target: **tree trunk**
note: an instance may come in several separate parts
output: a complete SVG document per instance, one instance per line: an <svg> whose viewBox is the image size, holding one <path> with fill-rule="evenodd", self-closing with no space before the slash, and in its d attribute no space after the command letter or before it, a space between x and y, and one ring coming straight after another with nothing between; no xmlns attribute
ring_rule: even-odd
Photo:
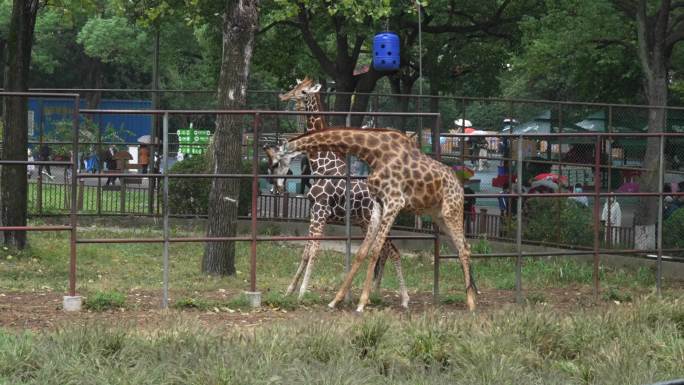
<svg viewBox="0 0 684 385"><path fill-rule="evenodd" d="M359 93L355 95L353 105L351 110L357 112L363 112L367 111L368 105L370 98L369 94L373 91L377 82L385 73L376 71L371 67L368 72L357 76L355 91ZM364 115L356 115L351 117L351 126L355 127L359 127L363 124Z"/></svg>
<svg viewBox="0 0 684 385"><path fill-rule="evenodd" d="M658 197L640 197L635 219L635 248L640 249L651 249L655 248L656 235L655 230L658 214ZM659 161L661 149L659 137L648 137L643 166L647 171L643 172L639 180L640 190L644 192L657 192L659 187L662 182L659 177ZM647 77L647 89L648 105L653 106L665 106L667 102L667 71L663 68L654 72L651 77ZM652 133L665 132L667 110L663 108L650 108L648 116L648 131Z"/></svg>
<svg viewBox="0 0 684 385"><path fill-rule="evenodd" d="M246 91L254 43L254 34L258 26L258 0L227 0L225 9L223 31L223 52L218 89L218 103L220 109L242 109L246 103ZM239 179L214 178L210 192L207 237L234 236L236 231L239 196ZM216 173L239 173L241 168L243 116L219 115L217 119L210 162L212 170ZM206 244L202 264L202 272L217 275L231 275L235 273L235 242L210 242Z"/></svg>
<svg viewBox="0 0 684 385"><path fill-rule="evenodd" d="M38 0L14 0L7 42L7 57L4 84L6 91L28 91L31 54L36 16L38 8ZM0 175L0 224L7 226L25 226L27 222L27 178L25 165L17 166L3 166ZM3 150L2 159L13 160L26 160L28 144L27 98L4 96L3 101L3 121L4 125L3 136ZM26 231L6 231L3 235L4 244L10 246L22 249L26 246Z"/></svg>
<svg viewBox="0 0 684 385"><path fill-rule="evenodd" d="M333 111L350 111L352 103L352 94L355 89L355 85L353 76L349 76L339 75L335 80L335 92L334 107ZM330 126L346 126L346 116L340 115L335 116L329 116Z"/></svg>

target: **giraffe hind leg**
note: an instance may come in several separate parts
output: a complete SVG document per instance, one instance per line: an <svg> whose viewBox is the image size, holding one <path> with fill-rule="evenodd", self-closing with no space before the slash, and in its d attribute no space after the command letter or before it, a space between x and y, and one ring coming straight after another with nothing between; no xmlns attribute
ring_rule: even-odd
<svg viewBox="0 0 684 385"><path fill-rule="evenodd" d="M470 249L465 237L463 230L463 226L462 215L453 215L445 214L444 218L440 221L443 228L449 237L454 246L457 250L459 254L459 258L463 271L466 290L466 302L468 307L471 311L475 310L476 304L476 289L472 280L472 273L470 269Z"/></svg>
<svg viewBox="0 0 684 385"><path fill-rule="evenodd" d="M354 260L349 271L346 276L340 288L333 299L328 305L330 308L334 308L345 296L349 290L354 276L358 270L361 264L368 254L369 250L373 245L379 230L382 211L382 208L380 204L375 204L372 211L370 223L363 242L357 252Z"/></svg>

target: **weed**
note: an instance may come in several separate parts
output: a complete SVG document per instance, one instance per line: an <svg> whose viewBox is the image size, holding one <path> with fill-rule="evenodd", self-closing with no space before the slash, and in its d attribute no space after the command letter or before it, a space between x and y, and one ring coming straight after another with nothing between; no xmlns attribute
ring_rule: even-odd
<svg viewBox="0 0 684 385"><path fill-rule="evenodd" d="M291 295L289 296L271 291L265 295L262 299L263 305L273 308L288 310L294 310L297 306L297 302L296 297Z"/></svg>
<svg viewBox="0 0 684 385"><path fill-rule="evenodd" d="M359 329L352 338L352 345L355 346L361 358L365 358L375 353L383 339L384 336L388 329L388 321L386 317L382 315L374 315L368 318L364 319Z"/></svg>
<svg viewBox="0 0 684 385"><path fill-rule="evenodd" d="M88 296L84 304L84 307L89 310L98 311L102 311L120 308L124 307L126 297L124 294L114 291L100 291Z"/></svg>
<svg viewBox="0 0 684 385"><path fill-rule="evenodd" d="M546 301L544 294L539 292L532 292L527 294L526 299L527 303L532 304L538 304L545 303Z"/></svg>
<svg viewBox="0 0 684 385"><path fill-rule="evenodd" d="M210 302L199 298L181 298L173 303L172 307L176 309L188 309L207 310L214 307Z"/></svg>
<svg viewBox="0 0 684 385"><path fill-rule="evenodd" d="M622 291L615 287L611 287L603 293L603 299L607 301L630 302L632 301L632 297L630 293Z"/></svg>
<svg viewBox="0 0 684 385"><path fill-rule="evenodd" d="M450 294L443 296L441 299L441 303L444 304L448 305L459 304L465 304L466 298L464 294Z"/></svg>

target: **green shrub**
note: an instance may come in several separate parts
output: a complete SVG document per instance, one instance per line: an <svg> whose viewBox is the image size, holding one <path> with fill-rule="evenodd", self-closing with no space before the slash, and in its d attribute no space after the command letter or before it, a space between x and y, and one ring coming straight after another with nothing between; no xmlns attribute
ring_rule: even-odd
<svg viewBox="0 0 684 385"><path fill-rule="evenodd" d="M172 214L189 215L206 215L208 212L208 204L211 186L211 178L202 179L194 178L171 178L169 184L169 207ZM207 173L210 168L208 164L208 158L204 155L195 155L174 164L170 170L171 173L190 174ZM250 179L240 179L240 189L238 205L238 215L243 216L249 213L251 206L252 185ZM240 171L241 174L252 174L252 166L250 162L244 162ZM259 173L263 174L267 173L267 163L261 162L259 166Z"/></svg>
<svg viewBox="0 0 684 385"><path fill-rule="evenodd" d="M97 311L101 311L113 309L122 308L124 305L126 298L124 294L114 291L109 292L97 292L92 295L88 296L85 302L84 307L89 310Z"/></svg>
<svg viewBox="0 0 684 385"><path fill-rule="evenodd" d="M684 208L680 208L673 213L663 224L663 244L665 248L684 248L684 237L681 235L684 234ZM684 255L684 252L680 252L679 255Z"/></svg>
<svg viewBox="0 0 684 385"><path fill-rule="evenodd" d="M211 184L211 179L183 178L171 178L169 181L169 209L171 214L188 215L203 215L207 214L208 201ZM208 169L207 158L203 155L194 155L176 163L169 169L169 173L190 174L206 173Z"/></svg>
<svg viewBox="0 0 684 385"><path fill-rule="evenodd" d="M592 213L590 209L564 198L530 198L525 204L524 213L526 222L523 231L523 239L548 242L555 242L563 244L589 246L593 245L592 218Z"/></svg>

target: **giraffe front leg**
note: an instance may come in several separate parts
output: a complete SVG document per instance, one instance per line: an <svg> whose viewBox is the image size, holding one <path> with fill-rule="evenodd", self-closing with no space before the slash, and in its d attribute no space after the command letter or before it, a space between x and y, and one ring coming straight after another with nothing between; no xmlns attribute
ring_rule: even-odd
<svg viewBox="0 0 684 385"><path fill-rule="evenodd" d="M364 310L365 306L368 304L374 272L381 248L383 247L392 225L400 208L404 206L399 202L394 202L392 205L384 208L381 222L371 250L371 259L367 268L367 272L362 293L356 311L360 313Z"/></svg>
<svg viewBox="0 0 684 385"><path fill-rule="evenodd" d="M344 281L334 298L328 305L330 308L334 308L336 304L343 300L351 285L354 276L358 270L361 264L366 257L375 240L379 230L382 211L381 205L376 203L373 207L370 223L363 242L359 249L350 269L346 276Z"/></svg>
<svg viewBox="0 0 684 385"><path fill-rule="evenodd" d="M299 265L291 283L287 290L286 295L292 294L296 289L304 271L306 266L307 272L310 274L311 259L314 258L319 246L320 240L309 240L306 245ZM327 219L327 210L321 205L316 203L311 208L311 220L309 228L309 236L314 237L318 237L322 235ZM306 282L301 283L299 299L305 293L308 285L308 280L305 275Z"/></svg>
<svg viewBox="0 0 684 385"><path fill-rule="evenodd" d="M309 256L301 286L299 292L298 299L302 299L307 291L310 278L313 267L320 245L320 241L316 240L311 242L311 246L309 250ZM322 235L322 231L318 236Z"/></svg>

